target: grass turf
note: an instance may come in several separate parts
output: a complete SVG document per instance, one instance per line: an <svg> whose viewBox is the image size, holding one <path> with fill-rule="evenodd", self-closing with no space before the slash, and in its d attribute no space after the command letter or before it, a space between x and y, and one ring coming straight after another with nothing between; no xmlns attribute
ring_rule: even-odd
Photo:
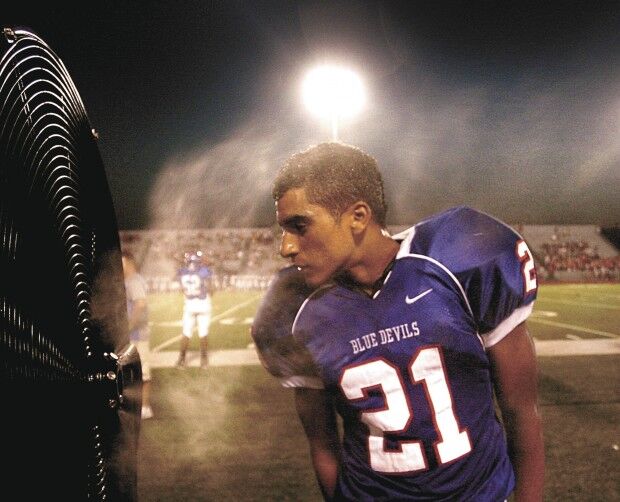
<svg viewBox="0 0 620 502"><path fill-rule="evenodd" d="M223 366L204 369L154 368L151 395L155 418L143 422L140 437L138 482L140 501L322 501L310 462L305 438L294 410L291 391L283 388L259 366ZM619 400L620 355L540 357L540 401L543 418L547 460L545 501L620 501ZM545 319L557 321L561 327L530 322L530 331L538 340L564 339L568 336L597 339L597 334L581 331L579 327L614 334L620 325L620 285L556 285L541 287L535 310ZM223 314L212 326L210 345L213 349L245 348L250 341L248 323L258 303L258 293L217 294L214 300L214 317ZM154 345L180 333L180 327L170 325L180 318L181 303L176 295L162 295L150 301L154 330ZM235 306L250 300L248 304L240 309Z"/></svg>

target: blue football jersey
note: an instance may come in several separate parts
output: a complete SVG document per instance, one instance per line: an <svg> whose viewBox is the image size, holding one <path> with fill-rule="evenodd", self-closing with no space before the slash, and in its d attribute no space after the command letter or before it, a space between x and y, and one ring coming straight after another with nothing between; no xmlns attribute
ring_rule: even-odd
<svg viewBox="0 0 620 502"><path fill-rule="evenodd" d="M180 282L183 293L186 299L194 299L196 298L203 299L207 298L209 290L208 287L208 282L211 278L211 270L206 266L201 266L195 269L184 267L179 269L177 274Z"/></svg>
<svg viewBox="0 0 620 502"><path fill-rule="evenodd" d="M291 268L281 272L260 309L253 332L264 365L286 385L322 388L331 394L344 426L342 463L336 495L343 500L458 500L493 501L506 499L514 488L514 474L507 453L503 429L495 413L490 365L485 348L495 344L529 315L537 292L532 256L522 238L504 223L467 207L458 207L435 216L394 237L402 243L395 262L381 288L373 297L334 283L308 294ZM268 299L279 298L287 305L288 319L269 328L264 313ZM278 294L279 283L298 284L293 295ZM298 309L291 328L291 313Z"/></svg>

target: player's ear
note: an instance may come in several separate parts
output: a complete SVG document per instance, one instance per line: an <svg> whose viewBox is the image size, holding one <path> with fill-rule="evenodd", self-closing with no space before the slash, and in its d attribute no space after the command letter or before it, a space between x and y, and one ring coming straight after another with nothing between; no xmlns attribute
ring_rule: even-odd
<svg viewBox="0 0 620 502"><path fill-rule="evenodd" d="M348 211L350 215L350 226L354 233L359 233L366 229L372 218L372 210L366 202L362 201L358 201L351 205Z"/></svg>

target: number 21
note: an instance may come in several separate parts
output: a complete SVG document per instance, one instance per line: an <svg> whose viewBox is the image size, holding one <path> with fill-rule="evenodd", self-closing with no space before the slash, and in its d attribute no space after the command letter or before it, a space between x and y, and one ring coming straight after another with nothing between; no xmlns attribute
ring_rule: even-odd
<svg viewBox="0 0 620 502"><path fill-rule="evenodd" d="M339 384L348 400L358 400L367 398L367 388L380 387L385 397L385 407L379 410L362 412L361 419L369 428L368 446L371 468L376 471L387 473L407 473L426 469L428 465L420 440L400 441L400 450L386 451L384 432L397 434L406 430L414 416L398 368L385 360L380 359L345 369ZM440 347L426 347L419 350L409 363L409 375L413 383L423 383L433 416L434 425L438 435L438 440L434 445L435 452L440 463L444 464L455 460L467 454L472 449L468 431L460 429L454 413L452 400L445 373Z"/></svg>

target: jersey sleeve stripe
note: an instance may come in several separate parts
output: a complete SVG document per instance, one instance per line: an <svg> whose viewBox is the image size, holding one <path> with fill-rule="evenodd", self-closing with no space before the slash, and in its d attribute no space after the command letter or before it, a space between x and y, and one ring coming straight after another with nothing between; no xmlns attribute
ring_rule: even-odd
<svg viewBox="0 0 620 502"><path fill-rule="evenodd" d="M484 342L484 345L487 349L499 342L518 325L529 317L533 309L534 302L530 302L529 304L519 307L513 311L511 315L502 321L496 328L489 332L481 335Z"/></svg>

